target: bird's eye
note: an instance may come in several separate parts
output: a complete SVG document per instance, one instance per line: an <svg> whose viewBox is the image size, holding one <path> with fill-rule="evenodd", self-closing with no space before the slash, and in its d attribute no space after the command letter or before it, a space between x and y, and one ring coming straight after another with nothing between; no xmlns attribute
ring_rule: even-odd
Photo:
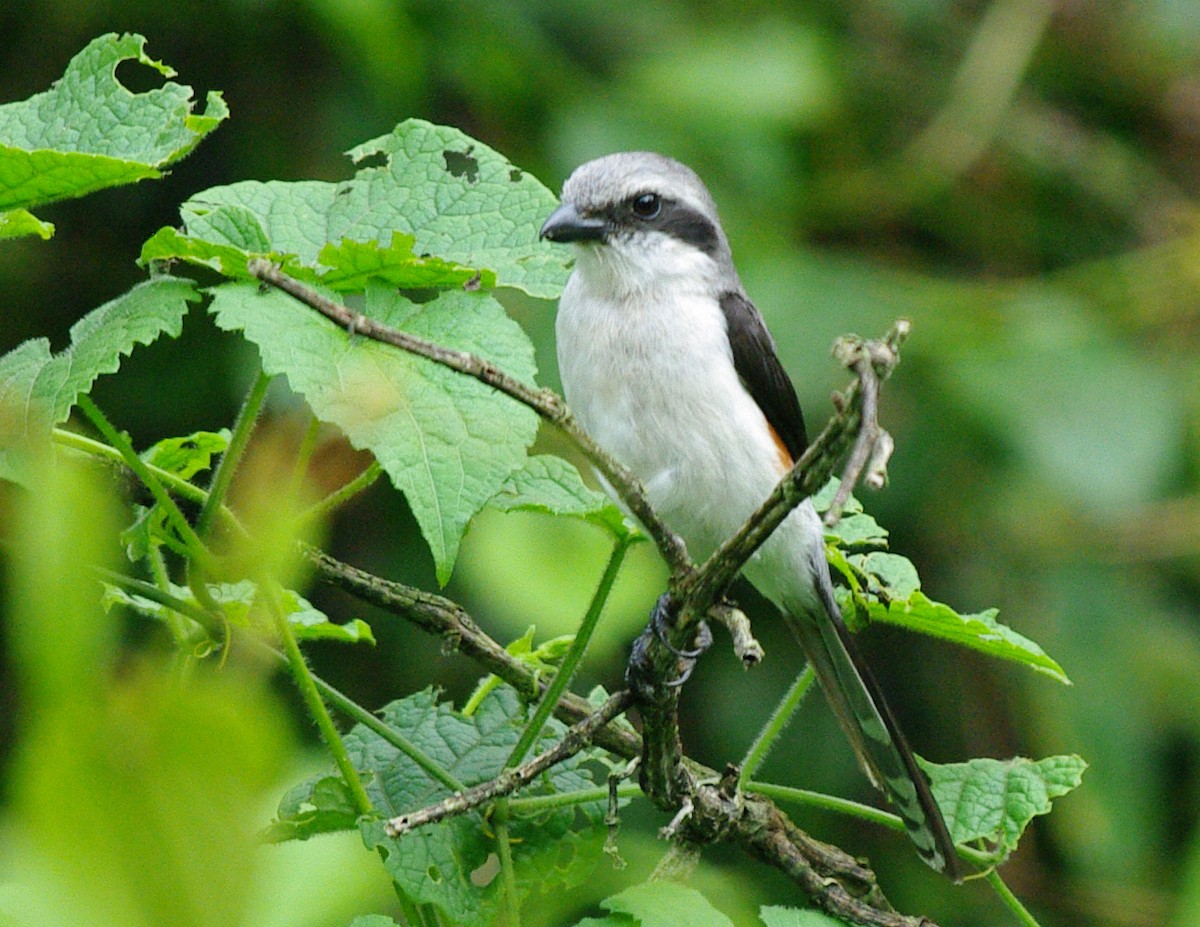
<svg viewBox="0 0 1200 927"><path fill-rule="evenodd" d="M632 201L631 207L634 215L643 220L651 220L658 216L661 210L662 201L660 195L653 193L644 193L635 197Z"/></svg>

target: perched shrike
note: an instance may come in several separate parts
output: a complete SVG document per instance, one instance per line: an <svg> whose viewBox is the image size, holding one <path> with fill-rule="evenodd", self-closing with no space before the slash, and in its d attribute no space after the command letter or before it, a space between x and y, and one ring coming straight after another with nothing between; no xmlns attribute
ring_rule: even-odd
<svg viewBox="0 0 1200 927"><path fill-rule="evenodd" d="M693 558L705 558L749 517L804 451L808 441L798 400L762 318L742 287L713 199L697 175L681 163L651 152L618 153L583 164L565 181L561 206L544 222L541 238L575 245L576 264L561 297L557 320L557 351L563 387L570 406L595 440L639 476L655 509L685 541ZM869 779L893 801L925 863L958 878L953 843L927 782L840 615L825 557L822 523L808 499L788 517L746 565L742 573L779 608L810 662Z"/></svg>

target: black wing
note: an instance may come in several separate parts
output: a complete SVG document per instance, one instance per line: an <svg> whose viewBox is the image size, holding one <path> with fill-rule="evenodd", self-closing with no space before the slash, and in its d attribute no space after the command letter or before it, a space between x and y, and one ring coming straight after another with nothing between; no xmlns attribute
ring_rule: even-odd
<svg viewBox="0 0 1200 927"><path fill-rule="evenodd" d="M807 436L801 408L794 388L777 356L774 342L759 312L746 296L736 292L728 292L720 297L719 303L724 314L736 372L793 459L798 460L807 447Z"/></svg>

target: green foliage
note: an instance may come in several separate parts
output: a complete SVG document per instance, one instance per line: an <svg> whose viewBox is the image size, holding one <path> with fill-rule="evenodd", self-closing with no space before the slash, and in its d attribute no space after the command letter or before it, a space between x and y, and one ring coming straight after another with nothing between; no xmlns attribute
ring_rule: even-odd
<svg viewBox="0 0 1200 927"><path fill-rule="evenodd" d="M322 420L338 425L356 446L371 450L409 502L433 554L440 582L448 581L467 522L499 491L510 474L523 463L538 426L535 413L486 387L418 357L351 335L277 291L262 292L252 284L230 283L213 289L211 310L221 328L240 331L261 350L264 370L270 375L284 374ZM414 303L390 287L374 284L367 288L365 310L373 319L456 349L478 353L528 382L534 375L532 349L525 335L490 295L452 290L429 302Z"/></svg>
<svg viewBox="0 0 1200 927"><path fill-rule="evenodd" d="M1066 795L1080 785L1087 765L1079 756L1052 756L1038 761L1020 758L1003 761L987 758L976 758L965 763L949 764L923 764L930 776L934 794L945 814L947 825L956 844L967 845L979 841L994 852L998 860L1002 860L1015 850L1020 837L1033 817L1050 813L1052 799Z"/></svg>
<svg viewBox="0 0 1200 927"><path fill-rule="evenodd" d="M710 904L700 892L692 888L665 880L638 884L604 900L602 906L616 915L623 915L644 927L733 927L732 921Z"/></svg>
<svg viewBox="0 0 1200 927"><path fill-rule="evenodd" d="M535 455L528 458L521 468L511 473L500 490L489 502L492 507L505 512L526 510L551 515L577 518L606 528L619 538L625 538L633 529L609 498L585 486L577 470L562 458L548 455Z"/></svg>
<svg viewBox="0 0 1200 927"><path fill-rule="evenodd" d="M142 246L141 259L156 275L80 319L64 352L37 338L0 357L0 477L24 482L34 503L19 523L13 648L40 721L17 753L13 807L28 885L76 885L61 897L50 891L34 923L152 924L242 923L253 906L256 816L265 790L276 788L288 743L279 708L252 664L217 674L184 670L232 638L289 665L338 768L291 788L265 838L276 843L354 830L383 863L410 920L438 918L473 927L494 923L506 905L584 883L602 858L605 818L595 768L607 771L609 758L594 747L552 768L522 792L539 810L501 801L391 839L384 820L497 778L526 734L536 734L535 753L561 740L566 728L553 719L540 729L513 689L487 676L460 713L429 689L388 704L376 717L311 674L297 643L375 641L363 621L333 622L277 574L294 557L294 525L306 522L274 474L248 481L259 497L226 507L270 377L284 376L317 417L367 451L405 496L445 585L471 520L485 507L573 519L602 529L617 551L589 615L599 617L635 528L563 458L528 452L538 430L532 412L473 380L339 328L284 294L248 281L248 261L262 256L389 326L489 360L529 385L537 374L531 341L496 297L497 288L552 298L566 277L565 252L537 241L536 230L556 200L540 182L458 130L412 119L349 152L359 170L346 182L244 182L209 188L181 206L182 229L163 228ZM145 56L140 36L107 36L89 45L51 92L0 109L0 238L51 232L23 207L149 176L185 154L228 115L217 93L203 115L191 114L191 89L168 82L156 91L131 94L116 80L115 65L130 59L170 77L171 70ZM265 376L233 428L164 438L138 456L89 402L82 403L111 445L56 429L102 374L115 372L134 347L179 334L189 304L203 297L216 326L257 346ZM925 597L913 563L886 549L889 534L853 500L829 536L830 558L848 586L842 601L852 622L883 621L1020 663L1065 682L1063 670L1034 643L997 622L995 609L968 616ZM1077 757L978 761L928 768L958 843L983 842L999 858L1011 853L1029 820L1079 784L1084 765ZM54 481L60 462L46 458L48 437L107 461L122 458L158 497L122 533L92 490ZM731 922L692 888L654 881L633 886L602 902L609 915L583 924L726 926ZM802 117L783 96L812 91L821 75L791 60L798 33L764 30L754 39L770 72L793 63L785 88L761 101L756 121L791 126ZM117 679L106 667L116 660L116 614L148 617L168 628L179 651L172 673L148 659ZM710 94L721 57L715 45L693 60L680 47L644 73L656 87L677 72L716 109L742 108L739 90ZM532 628L507 649L541 678L556 673L571 637L535 645ZM142 580L105 571L111 583L80 581L78 573L116 553L117 536ZM156 273L167 263L216 271L231 279L201 293L192 281ZM813 913L764 907L766 927L822 924ZM318 435L316 427L285 477L300 485ZM359 722L344 738L330 720L322 695ZM256 505L278 516L283 529L248 518ZM394 921L377 915L355 919L355 927L386 927ZM202 509L194 527L178 501ZM237 886L209 901L212 884Z"/></svg>
<svg viewBox="0 0 1200 927"><path fill-rule="evenodd" d="M210 189L190 198L181 208L184 232L164 227L143 246L141 262L177 259L206 266L233 277L247 277L246 261L253 256L280 260L285 271L343 292L360 290L373 278L406 289L461 286L471 281L471 287L513 286L537 297L556 296L566 278L565 255L537 238L537 228L556 204L556 198L540 183L495 152L454 129L409 119L387 135L359 145L349 153L355 162L383 159L382 166L361 167L353 179L340 183L304 182L245 182Z"/></svg>
<svg viewBox="0 0 1200 927"><path fill-rule="evenodd" d="M47 338L31 339L0 358L0 478L19 480L26 474L21 452L26 443L46 440L53 426L66 420L79 394L87 392L100 375L117 371L121 359L140 344L149 344L161 335L178 336L189 304L200 297L191 281L162 276L139 285L81 318L71 329L71 346L53 355Z"/></svg>
<svg viewBox="0 0 1200 927"><path fill-rule="evenodd" d="M822 912L810 909L800 909L771 906L765 906L760 910L760 915L765 927L845 927L845 922L830 916Z"/></svg>
<svg viewBox="0 0 1200 927"><path fill-rule="evenodd" d="M116 79L116 67L121 61L134 60L168 78L175 75L174 69L145 55L143 36L110 34L95 39L70 62L62 78L49 90L23 101L0 105L0 239L35 233L49 238L54 226L38 221L25 210L36 205L87 194L104 188L162 176L162 169L188 153L229 115L220 93L209 93L204 113L193 114L192 88L169 81L157 89L133 94Z"/></svg>
<svg viewBox="0 0 1200 927"><path fill-rule="evenodd" d="M385 836L382 820L369 819L359 822L365 843L382 851L386 867L402 891L414 901L435 906L456 924L479 925L491 923L503 900L500 880L494 878L494 839L486 816L474 811L443 824L422 828L396 839ZM438 768L465 787L491 780L500 772L520 735L527 711L510 688L503 687L491 692L469 718L438 701L431 689L389 704L380 713L386 724L399 731ZM604 809L602 802L592 801L508 819L511 850L521 896L576 885L586 878L601 857ZM375 807L389 817L422 808L450 795L453 790L419 763L370 730L358 725L344 740L357 769L369 775L367 787ZM343 792L325 775L291 791L282 804L273 833L302 837L354 825L357 817ZM596 785L583 756L555 767L522 793L527 796L568 794ZM565 727L553 720L544 729L540 743L549 746L562 736Z"/></svg>
<svg viewBox="0 0 1200 927"><path fill-rule="evenodd" d="M214 457L222 454L228 449L231 433L227 428L217 432L200 431L184 436L160 440L141 455L148 464L186 480L190 480L199 473L211 469Z"/></svg>
<svg viewBox="0 0 1200 927"><path fill-rule="evenodd" d="M6 630L22 683L22 735L13 756L6 823L0 853L6 861L6 891L0 901L0 920L25 927L70 923L123 927L169 923L192 927L240 923L263 885L254 878L261 865L253 825L266 796L277 790L292 745L283 708L262 677L241 666L219 674L203 669L184 681L159 662L143 656L116 672L118 633L115 621L96 608L96 586L79 571L113 560L118 507L110 491L84 469L63 462L36 469L32 491L22 495L13 526L13 620Z"/></svg>
<svg viewBox="0 0 1200 927"><path fill-rule="evenodd" d="M916 567L903 556L881 549L887 546L887 532L862 510L861 504L851 496L846 505L843 518L827 531L828 555L832 567L846 581L846 587L838 590L838 598L847 621L853 628L875 620L973 649L990 656L1022 664L1066 684L1070 682L1062 668L1032 641L997 621L998 609L990 609L975 615L962 615L949 606L930 600L922 591ZM838 484L832 480L813 501L820 511L826 511Z"/></svg>
<svg viewBox="0 0 1200 927"><path fill-rule="evenodd" d="M303 597L286 589L281 596L281 605L297 641L325 640L343 643L376 643L369 625L359 618L343 624L336 624ZM225 619L235 626L246 628L255 627L262 635L271 636L270 621L263 613L257 585L252 580L243 580L236 583L211 583L206 586L207 597L218 604ZM198 610L203 605L189 587L167 582L164 591L174 600L169 604L152 600L106 582L102 603L107 610L122 605L150 618L166 621L183 606Z"/></svg>

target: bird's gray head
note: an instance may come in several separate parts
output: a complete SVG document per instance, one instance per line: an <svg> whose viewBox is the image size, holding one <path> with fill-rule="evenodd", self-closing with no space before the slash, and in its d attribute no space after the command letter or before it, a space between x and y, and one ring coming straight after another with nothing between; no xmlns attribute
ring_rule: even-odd
<svg viewBox="0 0 1200 927"><path fill-rule="evenodd" d="M539 235L547 240L578 244L581 264L621 276L631 285L651 285L671 277L687 275L736 281L728 244L713 199L696 173L678 161L651 152L629 152L609 155L583 164L564 183L561 206L547 218Z"/></svg>

